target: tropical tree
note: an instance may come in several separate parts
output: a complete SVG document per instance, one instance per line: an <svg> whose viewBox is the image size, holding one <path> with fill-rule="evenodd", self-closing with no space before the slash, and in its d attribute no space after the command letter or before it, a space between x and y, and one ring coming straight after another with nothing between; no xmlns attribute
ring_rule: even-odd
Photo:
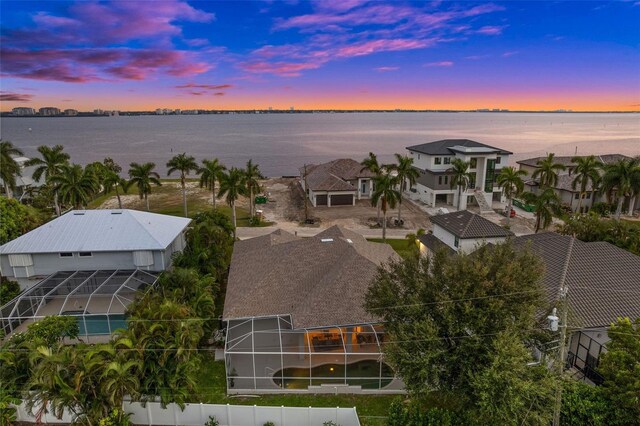
<svg viewBox="0 0 640 426"><path fill-rule="evenodd" d="M115 191L116 195L118 201L119 209L122 209L122 201L120 195L119 189L121 188L125 194L128 192L129 186L129 181L123 178L116 172L112 170L108 170L105 174L102 181L103 189L104 193L106 194L113 190Z"/></svg>
<svg viewBox="0 0 640 426"><path fill-rule="evenodd" d="M9 199L4 197L0 197L0 246L40 226L44 221L44 217L38 210L31 206L25 205L14 199Z"/></svg>
<svg viewBox="0 0 640 426"><path fill-rule="evenodd" d="M202 161L203 166L199 169L200 179L200 187L209 189L212 193L212 198L213 208L216 209L216 181L219 181L221 175L226 168L216 157L211 160L206 159Z"/></svg>
<svg viewBox="0 0 640 426"><path fill-rule="evenodd" d="M19 164L15 161L14 157L24 155L21 149L14 146L12 142L8 141L0 141L0 179L2 179L4 185L5 193L8 198L12 198L16 183L16 176L20 176L21 172Z"/></svg>
<svg viewBox="0 0 640 426"><path fill-rule="evenodd" d="M550 153L543 159L537 161L537 167L532 176L533 179L539 179L539 183L541 187L554 187L558 181L558 172L567 169L564 165L555 162L555 153Z"/></svg>
<svg viewBox="0 0 640 426"><path fill-rule="evenodd" d="M615 192L618 199L615 215L615 219L619 220L621 215L624 201L627 197L631 198L640 192L640 156L632 159L623 159L617 162L610 164L604 165L604 173L602 177L602 192ZM628 207L631 211L633 206Z"/></svg>
<svg viewBox="0 0 640 426"><path fill-rule="evenodd" d="M469 171L470 163L466 162L461 159L456 158L452 160L451 165L453 166L447 171L453 174L451 175L450 188L458 188L458 198L457 209L460 210L462 194L468 187L470 183L471 179L471 174Z"/></svg>
<svg viewBox="0 0 640 426"><path fill-rule="evenodd" d="M244 176L246 188L246 192L249 196L250 210L250 215L251 217L255 216L255 201L253 195L260 191L260 186L259 179L264 179L264 177L261 173L257 164L253 164L251 158L247 163L244 172Z"/></svg>
<svg viewBox="0 0 640 426"><path fill-rule="evenodd" d="M397 176L394 176L390 173L382 173L374 178L375 189L372 195L372 205L376 205L380 203L383 214L383 228L382 237L383 241L386 241L387 212L389 208L394 209L401 196L400 192L396 189L399 182Z"/></svg>
<svg viewBox="0 0 640 426"><path fill-rule="evenodd" d="M496 181L498 186L502 188L504 194L508 201L507 228L510 224L510 220L513 198L521 194L524 189L524 182L522 177L527 175L527 172L523 170L517 170L513 167L504 167L498 175Z"/></svg>
<svg viewBox="0 0 640 426"><path fill-rule="evenodd" d="M572 158L572 162L576 164L576 167L570 172L576 175L572 181L572 189L580 188L578 212L581 212L583 199L587 193L587 188L590 183L592 190L592 195L595 193L597 184L600 179L600 171L604 165L601 162L597 160L595 156L591 155L585 157L577 156Z"/></svg>
<svg viewBox="0 0 640 426"><path fill-rule="evenodd" d="M368 170L378 177L383 171L384 167L378 162L377 157L373 152L369 152L369 156L360 163L362 167L361 171ZM381 205L377 204L377 223L380 224L380 206ZM374 191L375 189L375 182L374 184Z"/></svg>
<svg viewBox="0 0 640 426"><path fill-rule="evenodd" d="M148 196L152 191L152 185L161 186L160 177L158 173L152 170L155 168L155 163L149 162L142 164L134 162L130 164L129 174L130 178L130 185L134 185L137 187L140 198L145 200L147 212L149 209L149 203Z"/></svg>
<svg viewBox="0 0 640 426"><path fill-rule="evenodd" d="M524 200L529 204L534 205L536 219L535 226L535 234L541 229L546 229L552 222L554 216L558 216L561 211L560 199L553 188L548 187L538 194L526 192L523 195Z"/></svg>
<svg viewBox="0 0 640 426"><path fill-rule="evenodd" d="M60 174L56 174L50 178L50 182L53 184L60 196L62 203L73 206L75 209L79 209L86 205L91 199L92 195L98 192L99 184L95 174L92 170L83 167L77 164L73 164L64 166Z"/></svg>
<svg viewBox="0 0 640 426"><path fill-rule="evenodd" d="M413 165L413 158L395 153L397 164L392 166L392 170L395 171L397 177L400 183L400 197L398 207L398 219L401 220L402 195L406 189L408 182L409 188L415 184L417 179L420 175L419 171Z"/></svg>
<svg viewBox="0 0 640 426"><path fill-rule="evenodd" d="M232 208L232 222L234 229L234 237L235 239L237 226L236 203L240 196L246 195L245 175L243 170L233 167L225 173L221 174L220 179L220 189L217 197L225 197L227 204Z"/></svg>
<svg viewBox="0 0 640 426"><path fill-rule="evenodd" d="M182 191L184 214L186 218L188 214L187 210L186 189L186 177L191 171L198 172L199 168L194 157L192 156L187 156L186 153L182 153L175 156L168 161L166 165L168 168L168 173L169 177L173 172L180 172L180 179Z"/></svg>
<svg viewBox="0 0 640 426"><path fill-rule="evenodd" d="M70 158L69 154L65 153L63 145L56 145L52 147L44 146L39 146L37 149L42 158L32 158L24 164L27 166L36 166L32 176L34 181L39 181L43 176L48 184L51 178L60 174L63 170L64 166L68 164ZM57 216L60 216L61 212L58 200L59 200L59 192L54 188L54 205Z"/></svg>

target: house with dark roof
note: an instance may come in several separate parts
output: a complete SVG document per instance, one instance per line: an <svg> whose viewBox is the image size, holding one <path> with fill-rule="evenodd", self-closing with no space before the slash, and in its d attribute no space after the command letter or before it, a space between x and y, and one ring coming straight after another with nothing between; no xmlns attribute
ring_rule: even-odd
<svg viewBox="0 0 640 426"><path fill-rule="evenodd" d="M572 183L576 175L572 173L576 166L572 160L575 156L558 156L553 158L556 163L564 165L567 168L563 171L559 171L558 182L553 188L560 199L562 204L570 208L573 211L589 212L594 203L599 202L606 201L606 194L601 194L595 191L590 182L586 188L586 193L582 195L582 200L580 203L580 188L579 184L574 190ZM518 161L519 169L527 172L529 179L525 179L525 191L535 193L539 192L539 181L530 178L539 167L537 163L547 157L535 157L528 159ZM621 160L627 160L631 158L621 154L596 155L597 159L604 164L612 164ZM640 209L640 197L637 197L630 211Z"/></svg>
<svg viewBox="0 0 640 426"><path fill-rule="evenodd" d="M480 245L487 243L499 243L514 235L512 232L494 223L479 215L464 210L462 211L433 216L430 218L433 226L432 233L420 239L420 248L422 253L430 253L436 251L443 245L455 252L462 252L469 253L473 251Z"/></svg>
<svg viewBox="0 0 640 426"><path fill-rule="evenodd" d="M568 328L570 334L567 364L583 373L584 377L596 383L601 379L597 372L599 358L602 351L606 351L606 344L609 340L606 329L619 317L628 317L632 319L640 317L640 257L606 242L583 242L570 236L564 236L551 232L515 237L514 244L518 247L527 247L540 256L544 263L545 269L542 282L549 304L549 313L553 307L560 307L561 294L565 290L568 309Z"/></svg>
<svg viewBox="0 0 640 426"><path fill-rule="evenodd" d="M509 156L513 153L506 150L467 139L446 139L407 147L414 166L419 170L420 174L416 184L407 189L407 196L436 208L436 202L458 207L458 187L451 187L451 162L456 158L470 163L469 171L472 177L469 187L461 194L460 210L465 210L468 204L479 204L481 212L491 210L492 201L504 201L501 189L496 185L495 180L501 168L507 165Z"/></svg>
<svg viewBox="0 0 640 426"><path fill-rule="evenodd" d="M299 169L302 187L314 207L323 206L355 205L355 200L371 198L373 190L373 181L374 173L365 168L357 161L350 159L339 159L316 165L308 165Z"/></svg>
<svg viewBox="0 0 640 426"><path fill-rule="evenodd" d="M228 389L230 393L311 392L359 392L402 391L403 385L384 362L381 347L386 337L378 317L367 312L364 307L364 296L380 265L400 258L389 245L367 241L360 235L335 225L312 238L301 238L280 230L266 236L235 242L231 263L223 314L226 325L225 353Z"/></svg>

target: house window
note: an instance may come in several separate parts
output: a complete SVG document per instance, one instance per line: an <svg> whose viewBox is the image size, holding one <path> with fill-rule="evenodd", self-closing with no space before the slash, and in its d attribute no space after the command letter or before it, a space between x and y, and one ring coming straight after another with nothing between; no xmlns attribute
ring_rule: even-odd
<svg viewBox="0 0 640 426"><path fill-rule="evenodd" d="M61 252L63 253L59 253L59 257L62 258L69 257L73 257L73 253L69 252Z"/></svg>
<svg viewBox="0 0 640 426"><path fill-rule="evenodd" d="M444 164L450 164L451 162L451 157L445 157L443 158Z"/></svg>
<svg viewBox="0 0 640 426"><path fill-rule="evenodd" d="M79 257L92 257L92 252L79 252Z"/></svg>
<svg viewBox="0 0 640 426"><path fill-rule="evenodd" d="M436 165L440 165L441 163L441 157L434 157L434 164Z"/></svg>
<svg viewBox="0 0 640 426"><path fill-rule="evenodd" d="M418 159L420 159L420 154L418 154Z"/></svg>
<svg viewBox="0 0 640 426"><path fill-rule="evenodd" d="M442 185L442 176L439 176L438 179L438 184L441 185Z"/></svg>
<svg viewBox="0 0 640 426"><path fill-rule="evenodd" d="M449 179L448 178L450 177L446 176L445 175L444 180L445 185L448 185L449 181L448 183Z"/></svg>
<svg viewBox="0 0 640 426"><path fill-rule="evenodd" d="M477 166L477 158L471 158L470 161L470 168L475 169Z"/></svg>
<svg viewBox="0 0 640 426"><path fill-rule="evenodd" d="M501 164L501 157L499 156L498 155L495 161L495 164Z"/></svg>
<svg viewBox="0 0 640 426"><path fill-rule="evenodd" d="M587 193L586 195L586 199L590 199L591 197L591 193Z"/></svg>
<svg viewBox="0 0 640 426"><path fill-rule="evenodd" d="M454 245L457 249L459 246L459 237L455 236L454 239Z"/></svg>
<svg viewBox="0 0 640 426"><path fill-rule="evenodd" d="M577 201L578 200L580 196L579 192L578 194L577 192L574 197Z"/></svg>

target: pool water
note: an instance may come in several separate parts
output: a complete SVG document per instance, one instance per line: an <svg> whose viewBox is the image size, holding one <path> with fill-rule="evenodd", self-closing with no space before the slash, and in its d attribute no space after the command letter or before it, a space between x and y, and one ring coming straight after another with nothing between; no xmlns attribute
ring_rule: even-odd
<svg viewBox="0 0 640 426"><path fill-rule="evenodd" d="M274 374L273 378L274 382L277 386L291 389L306 389L309 385L334 384L345 384L357 386L358 385L365 389L380 389L385 387L393 380L394 374L392 369L386 364L382 362L382 371L380 371L380 363L376 360L363 360L351 364L347 364L346 379L345 378L345 364L324 364L311 369L311 374L309 368L286 368Z"/></svg>
<svg viewBox="0 0 640 426"><path fill-rule="evenodd" d="M126 318L125 314L97 315L91 315L83 316L81 311L68 311L63 313L63 315L71 315L75 316L78 322L80 336L97 335L107 335L119 328L127 329Z"/></svg>

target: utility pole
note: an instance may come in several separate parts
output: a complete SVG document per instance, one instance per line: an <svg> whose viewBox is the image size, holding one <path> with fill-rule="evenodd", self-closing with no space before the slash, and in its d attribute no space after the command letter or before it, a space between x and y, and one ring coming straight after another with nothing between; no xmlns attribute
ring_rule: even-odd
<svg viewBox="0 0 640 426"><path fill-rule="evenodd" d="M307 191L308 193L307 178L307 166L305 162L304 167L304 173L303 177L304 183L304 189L303 193L304 201L305 220L305 224L308 223L308 198Z"/></svg>
<svg viewBox="0 0 640 426"><path fill-rule="evenodd" d="M561 290L560 309L562 309L561 330L560 345L558 365L558 382L556 392L556 398L554 412L553 426L560 426L560 416L562 401L562 377L565 361L565 353L567 325L567 299L568 287L564 286Z"/></svg>

